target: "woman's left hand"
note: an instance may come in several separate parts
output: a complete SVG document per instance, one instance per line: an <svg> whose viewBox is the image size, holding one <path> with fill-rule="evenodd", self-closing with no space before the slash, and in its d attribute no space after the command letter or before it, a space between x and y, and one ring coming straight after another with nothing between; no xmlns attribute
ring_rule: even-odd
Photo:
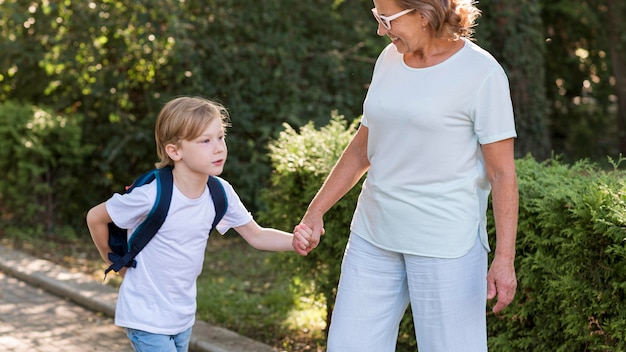
<svg viewBox="0 0 626 352"><path fill-rule="evenodd" d="M487 298L490 300L497 297L497 301L492 310L495 314L501 311L513 301L517 286L516 274L513 261L508 259L503 259L496 256L493 261L487 276L487 283L488 287L487 292Z"/></svg>

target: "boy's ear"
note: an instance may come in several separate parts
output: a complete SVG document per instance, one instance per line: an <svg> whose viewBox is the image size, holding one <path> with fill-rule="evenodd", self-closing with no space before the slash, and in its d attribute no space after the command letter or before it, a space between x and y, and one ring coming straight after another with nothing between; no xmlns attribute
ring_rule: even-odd
<svg viewBox="0 0 626 352"><path fill-rule="evenodd" d="M181 159L182 158L182 154L177 146L173 144L167 144L165 148L165 150L168 155L173 161L177 161Z"/></svg>

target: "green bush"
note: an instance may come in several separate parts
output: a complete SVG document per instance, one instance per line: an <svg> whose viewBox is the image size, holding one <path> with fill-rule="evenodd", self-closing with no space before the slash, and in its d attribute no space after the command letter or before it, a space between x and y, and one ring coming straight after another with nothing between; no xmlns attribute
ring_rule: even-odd
<svg viewBox="0 0 626 352"><path fill-rule="evenodd" d="M266 147L269 139L275 137L284 121L298 127L310 120L326 123L332 108L353 115L359 114L376 55L387 41L375 35L376 22L369 11L373 3L363 0L357 2L333 1L312 2L277 0L211 0L207 2L150 0L85 2L79 1L34 3L15 0L7 0L2 3L0 26L0 100L21 100L51 106L60 111L76 111L84 115L83 136L98 147L86 169L93 176L85 194L92 204L101 201L153 166L155 160L153 129L157 114L165 102L178 95L199 95L220 101L229 109L233 127L228 134L229 160L223 175L234 184L245 204L254 210L263 206L258 200L259 185L267 186L270 170Z"/></svg>
<svg viewBox="0 0 626 352"><path fill-rule="evenodd" d="M262 199L272 206L258 215L260 222L278 228L289 229L299 222L308 205L355 132L358 125L358 119L349 125L343 117L333 112L330 123L317 131L312 121L297 131L285 124L285 129L278 138L270 143L271 158L274 171L271 176L271 186L261 192ZM355 187L327 213L324 219L326 232L318 248L305 257L286 255L282 258L289 263L288 267L294 270L294 274L315 280L317 290L325 297L330 313L339 274L339 265L349 234L349 226L359 192L359 187Z"/></svg>
<svg viewBox="0 0 626 352"><path fill-rule="evenodd" d="M488 313L489 345L495 351L595 351L626 350L626 314L622 308L626 303L626 184L623 172L603 172L594 164L583 161L569 167L555 158L541 164L530 156L517 160L520 200L520 215L516 262L519 284L516 300L500 315ZM271 206L259 216L262 223L285 229L291 228L298 222L328 173L356 130L356 121L349 125L342 117L334 114L330 123L317 131L311 122L297 131L288 126L270 146L272 165L271 188L262 191L262 199ZM313 280L319 293L325 297L328 313L332 310L342 257L349 233L349 226L360 189L358 185L325 215L325 234L319 247L306 257L283 256L284 268L297 276ZM412 321L407 313L401 326L398 350L415 346ZM489 213L490 240L495 240L493 217Z"/></svg>
<svg viewBox="0 0 626 352"><path fill-rule="evenodd" d="M517 161L520 196L520 214L516 262L519 284L516 299L500 316L489 315L490 346L498 351L626 351L626 315L623 308L626 303L626 180L622 172L603 172L596 165L583 161L570 166L555 159L540 163L528 157Z"/></svg>
<svg viewBox="0 0 626 352"><path fill-rule="evenodd" d="M82 212L75 199L77 192L85 182L85 178L76 171L81 166L91 148L81 144L81 116L73 114L69 116L59 115L39 107L8 102L0 105L0 167L3 175L0 179L0 210L2 217L0 228L11 234L21 236L25 234L40 235L72 235L72 225L77 226L77 217L83 224Z"/></svg>

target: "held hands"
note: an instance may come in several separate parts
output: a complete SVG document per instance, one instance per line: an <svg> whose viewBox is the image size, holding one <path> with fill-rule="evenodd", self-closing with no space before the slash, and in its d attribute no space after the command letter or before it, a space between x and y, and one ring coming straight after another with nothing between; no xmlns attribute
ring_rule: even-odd
<svg viewBox="0 0 626 352"><path fill-rule="evenodd" d="M313 232L311 228L302 223L299 224L294 227L294 235L292 245L295 251L299 254L305 256L310 252L311 240L312 234Z"/></svg>
<svg viewBox="0 0 626 352"><path fill-rule="evenodd" d="M294 229L294 238L292 244L295 251L302 255L307 255L310 251L318 246L320 241L320 238L325 232L323 225L323 212L316 212L309 209L300 222Z"/></svg>
<svg viewBox="0 0 626 352"><path fill-rule="evenodd" d="M317 227L311 227L305 224L304 220L294 228L294 235L292 245L294 249L297 253L302 255L306 255L313 249L317 247L320 241L320 237L324 234L323 224Z"/></svg>

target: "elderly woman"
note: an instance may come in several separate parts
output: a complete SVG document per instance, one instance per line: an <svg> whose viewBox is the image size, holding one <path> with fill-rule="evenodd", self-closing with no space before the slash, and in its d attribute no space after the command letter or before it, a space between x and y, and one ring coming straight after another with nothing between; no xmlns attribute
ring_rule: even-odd
<svg viewBox="0 0 626 352"><path fill-rule="evenodd" d="M507 78L503 69L493 57L470 40L475 20L480 13L471 0L375 0L372 12L378 23L378 35L390 37L391 42L381 53L375 65L371 84L365 100L362 124L307 210L300 224L314 230L311 248L316 246L323 231L323 215L367 173L353 218L327 344L329 352L395 351L400 320L410 302L419 352L475 352L487 350L486 301L498 297L492 311L499 312L512 301L516 288L514 262L517 225L518 197L514 158L515 125ZM491 191L496 231L495 257L488 271L486 213Z"/></svg>

